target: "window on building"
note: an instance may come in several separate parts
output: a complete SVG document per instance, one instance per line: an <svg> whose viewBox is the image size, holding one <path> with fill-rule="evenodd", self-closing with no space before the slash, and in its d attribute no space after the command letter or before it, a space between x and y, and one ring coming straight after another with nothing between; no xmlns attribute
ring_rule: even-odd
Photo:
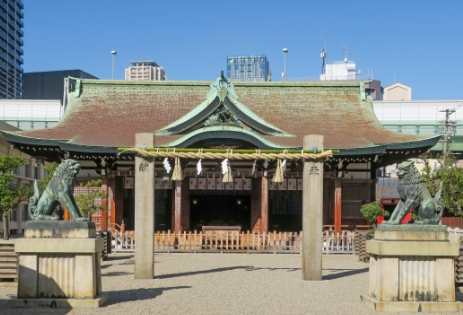
<svg viewBox="0 0 463 315"><path fill-rule="evenodd" d="M29 171L29 164L25 164L27 165L23 165L24 171L23 175L24 177L28 177L30 176Z"/></svg>
<svg viewBox="0 0 463 315"><path fill-rule="evenodd" d="M28 204L24 204L22 207L22 217L21 215L22 221L24 221L30 220L30 218L28 214Z"/></svg>
<svg viewBox="0 0 463 315"><path fill-rule="evenodd" d="M10 221L12 221L16 222L17 220L17 210L13 210L11 211L10 212Z"/></svg>

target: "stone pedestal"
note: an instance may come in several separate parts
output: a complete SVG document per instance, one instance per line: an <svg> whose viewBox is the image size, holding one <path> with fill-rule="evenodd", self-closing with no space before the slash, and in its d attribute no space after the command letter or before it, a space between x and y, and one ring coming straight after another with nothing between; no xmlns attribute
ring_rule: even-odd
<svg viewBox="0 0 463 315"><path fill-rule="evenodd" d="M459 244L448 242L447 226L437 225L379 225L376 231L374 240L367 241L366 250L370 255L369 280L368 296L361 296L361 300L367 305L379 311L414 311L418 312L459 311L463 310L463 303L455 301L454 257L459 256Z"/></svg>
<svg viewBox="0 0 463 315"><path fill-rule="evenodd" d="M9 304L16 307L99 307L106 301L107 296L102 294L100 257L104 244L103 239L96 239L95 226L93 222L65 221L30 221L26 223L24 237L15 241L15 250L19 255L18 290L17 298L10 299Z"/></svg>

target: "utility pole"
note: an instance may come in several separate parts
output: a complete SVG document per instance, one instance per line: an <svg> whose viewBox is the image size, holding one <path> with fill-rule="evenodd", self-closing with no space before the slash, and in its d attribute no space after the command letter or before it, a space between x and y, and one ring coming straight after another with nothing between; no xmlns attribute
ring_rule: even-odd
<svg viewBox="0 0 463 315"><path fill-rule="evenodd" d="M112 57L112 80L114 80L114 58L117 54L118 53L114 50L111 51Z"/></svg>
<svg viewBox="0 0 463 315"><path fill-rule="evenodd" d="M450 154L450 149L449 151L450 144L452 141L452 137L455 133L456 129L456 121L450 120L450 115L451 115L457 111L454 109L444 109L446 110L441 110L438 112L444 112L445 114L445 119L440 121L440 123L444 125L440 128L440 133L444 135L444 139L439 141L443 142L442 150L444 162L447 159Z"/></svg>
<svg viewBox="0 0 463 315"><path fill-rule="evenodd" d="M288 52L288 49L286 48L283 49L284 55L284 71L282 77L283 77L283 81L286 82L286 56Z"/></svg>

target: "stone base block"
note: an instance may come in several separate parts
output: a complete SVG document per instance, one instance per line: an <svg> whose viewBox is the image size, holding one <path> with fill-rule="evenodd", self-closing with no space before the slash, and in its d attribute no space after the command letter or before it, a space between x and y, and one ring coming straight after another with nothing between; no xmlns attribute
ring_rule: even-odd
<svg viewBox="0 0 463 315"><path fill-rule="evenodd" d="M80 221L27 221L25 226L24 233L25 238L96 238L96 230L94 222Z"/></svg>
<svg viewBox="0 0 463 315"><path fill-rule="evenodd" d="M102 239L88 238L77 239L67 238L24 238L16 240L15 250L19 255L18 290L17 298L21 300L27 300L48 298L64 300L79 299L90 301L101 295L101 278L100 253L104 245Z"/></svg>
<svg viewBox="0 0 463 315"><path fill-rule="evenodd" d="M375 240L382 240L384 241L389 240L412 241L448 241L448 233L446 225L416 225L412 224L404 225L392 225L380 224L375 232Z"/></svg>
<svg viewBox="0 0 463 315"><path fill-rule="evenodd" d="M463 311L463 302L439 302L405 301L380 301L372 297L364 295L361 295L360 298L363 304L374 310L378 311L395 312L459 312Z"/></svg>
<svg viewBox="0 0 463 315"><path fill-rule="evenodd" d="M24 308L33 308L37 307L52 308L85 308L100 307L106 302L108 298L108 294L102 294L93 299L59 299L45 298L27 299L13 298L8 301L8 305L13 307Z"/></svg>

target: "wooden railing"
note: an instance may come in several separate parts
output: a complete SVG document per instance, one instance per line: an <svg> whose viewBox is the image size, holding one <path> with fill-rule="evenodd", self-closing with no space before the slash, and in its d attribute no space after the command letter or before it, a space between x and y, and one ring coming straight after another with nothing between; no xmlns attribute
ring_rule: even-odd
<svg viewBox="0 0 463 315"><path fill-rule="evenodd" d="M169 232L158 232L154 234L154 252L161 252L259 252L288 253L301 251L301 233L293 232L277 232L259 233L226 231L192 232ZM323 234L323 252L327 254L334 253L344 253L355 254L355 232L343 231L337 234L327 230ZM112 236L113 238L114 252L130 251L134 251L136 244L134 231L126 231L122 233L116 230Z"/></svg>

